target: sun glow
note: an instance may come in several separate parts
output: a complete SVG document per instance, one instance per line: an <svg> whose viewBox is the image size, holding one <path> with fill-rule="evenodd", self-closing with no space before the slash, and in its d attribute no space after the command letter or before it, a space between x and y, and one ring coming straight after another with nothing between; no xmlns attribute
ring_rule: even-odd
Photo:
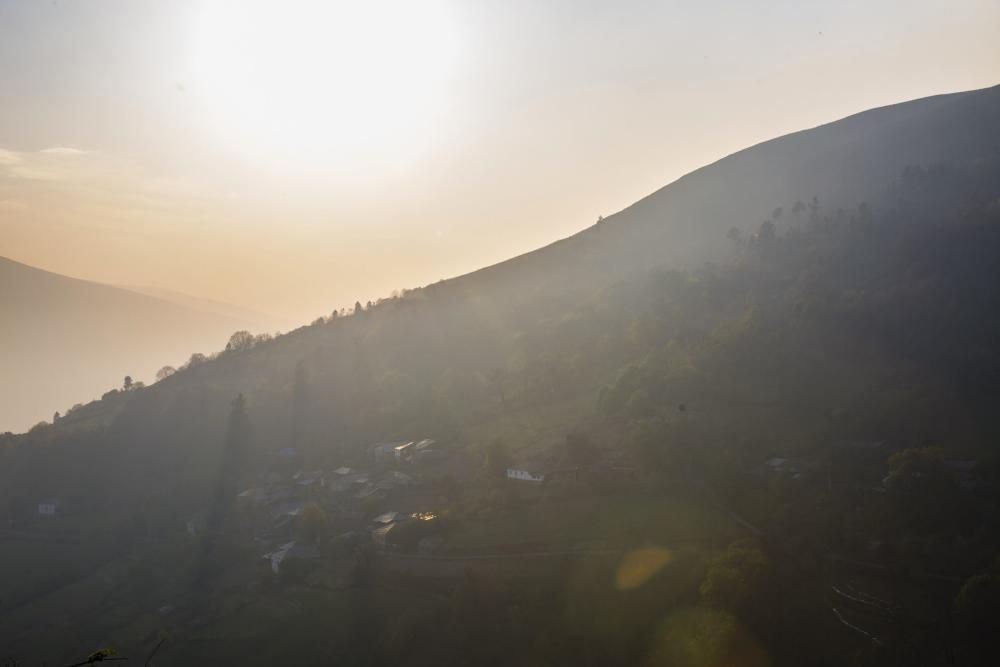
<svg viewBox="0 0 1000 667"><path fill-rule="evenodd" d="M196 60L201 86L219 132L242 151L271 160L333 164L376 159L395 159L419 147L433 135L447 106L448 89L455 73L457 41L454 26L446 6L437 1L387 0L376 3L338 0L207 0L201 19Z"/></svg>

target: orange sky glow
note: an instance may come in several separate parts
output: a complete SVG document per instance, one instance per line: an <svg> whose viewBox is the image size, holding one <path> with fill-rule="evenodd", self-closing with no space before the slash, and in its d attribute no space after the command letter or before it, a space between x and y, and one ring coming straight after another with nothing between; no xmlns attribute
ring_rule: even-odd
<svg viewBox="0 0 1000 667"><path fill-rule="evenodd" d="M1000 83L1000 4L977 0L888 2L587 2L381 3L377 13L364 3L196 0L144 2L99 0L76 3L3 3L0 9L0 255L67 275L116 284L165 288L254 308L292 326L338 307L467 272L569 235L691 170L756 142L878 105Z"/></svg>

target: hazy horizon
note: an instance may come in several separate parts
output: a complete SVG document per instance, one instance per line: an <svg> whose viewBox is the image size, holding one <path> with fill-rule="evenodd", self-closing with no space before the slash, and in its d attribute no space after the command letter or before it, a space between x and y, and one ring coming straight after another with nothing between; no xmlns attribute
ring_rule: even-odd
<svg viewBox="0 0 1000 667"><path fill-rule="evenodd" d="M901 18L895 2L847 3L825 8L782 2L737 9L694 3L573 4L487 3L474 10L458 3L438 2L419 12L389 3L383 15L351 3L298 2L275 23L268 2L251 3L238 13L226 2L98 2L64 5L0 4L0 76L7 82L0 98L0 256L69 276L115 285L141 285L229 303L301 323L337 307L474 270L567 236L707 163L761 141L867 109L923 96L995 85L1000 79L1000 46L991 38L1000 19L995 3L968 1L951 4L945 16L934 2L908 3ZM387 17L394 14L424 36L417 41Z"/></svg>

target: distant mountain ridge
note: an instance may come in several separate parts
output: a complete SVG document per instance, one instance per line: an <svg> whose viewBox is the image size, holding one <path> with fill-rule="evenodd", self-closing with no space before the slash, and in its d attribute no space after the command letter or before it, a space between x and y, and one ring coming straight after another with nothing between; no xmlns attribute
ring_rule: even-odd
<svg viewBox="0 0 1000 667"><path fill-rule="evenodd" d="M181 364L194 351L208 352L222 348L231 331L249 324L248 319L198 311L171 301L99 283L67 277L0 257L0 379L0 431L25 429L39 420L51 418L54 411L64 411L77 402L86 402L119 385L126 373L138 380L152 381L158 367Z"/></svg>

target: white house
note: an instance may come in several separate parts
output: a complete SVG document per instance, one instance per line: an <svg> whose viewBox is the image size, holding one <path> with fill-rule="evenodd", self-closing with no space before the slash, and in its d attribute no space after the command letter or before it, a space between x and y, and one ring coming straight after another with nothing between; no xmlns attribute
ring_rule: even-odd
<svg viewBox="0 0 1000 667"><path fill-rule="evenodd" d="M393 456L395 448L406 443L405 442L387 442L373 445L368 449L375 463L381 463Z"/></svg>
<svg viewBox="0 0 1000 667"><path fill-rule="evenodd" d="M285 564L293 560L304 561L312 561L317 560L320 556L319 548L315 544L301 541L293 541L281 545L277 550L263 555L262 558L270 562L271 569L274 574L279 574Z"/></svg>
<svg viewBox="0 0 1000 667"><path fill-rule="evenodd" d="M414 447L416 443L412 441L398 445L394 449L394 454L397 461L403 461L408 460L412 453Z"/></svg>
<svg viewBox="0 0 1000 667"><path fill-rule="evenodd" d="M416 443L414 449L419 452L433 447L436 441L432 439L424 439Z"/></svg>
<svg viewBox="0 0 1000 667"><path fill-rule="evenodd" d="M371 535L374 543L377 547L384 549L390 544L390 533L395 529L396 523L390 523L373 530Z"/></svg>
<svg viewBox="0 0 1000 667"><path fill-rule="evenodd" d="M39 502L37 509L38 514L44 516L55 516L58 509L58 502L54 500L44 500Z"/></svg>
<svg viewBox="0 0 1000 667"><path fill-rule="evenodd" d="M516 468L507 468L507 478L514 480L533 482L539 483L545 480L545 473L534 473L524 469Z"/></svg>
<svg viewBox="0 0 1000 667"><path fill-rule="evenodd" d="M394 511L388 511L372 519L372 524L388 525L404 518L401 513Z"/></svg>

